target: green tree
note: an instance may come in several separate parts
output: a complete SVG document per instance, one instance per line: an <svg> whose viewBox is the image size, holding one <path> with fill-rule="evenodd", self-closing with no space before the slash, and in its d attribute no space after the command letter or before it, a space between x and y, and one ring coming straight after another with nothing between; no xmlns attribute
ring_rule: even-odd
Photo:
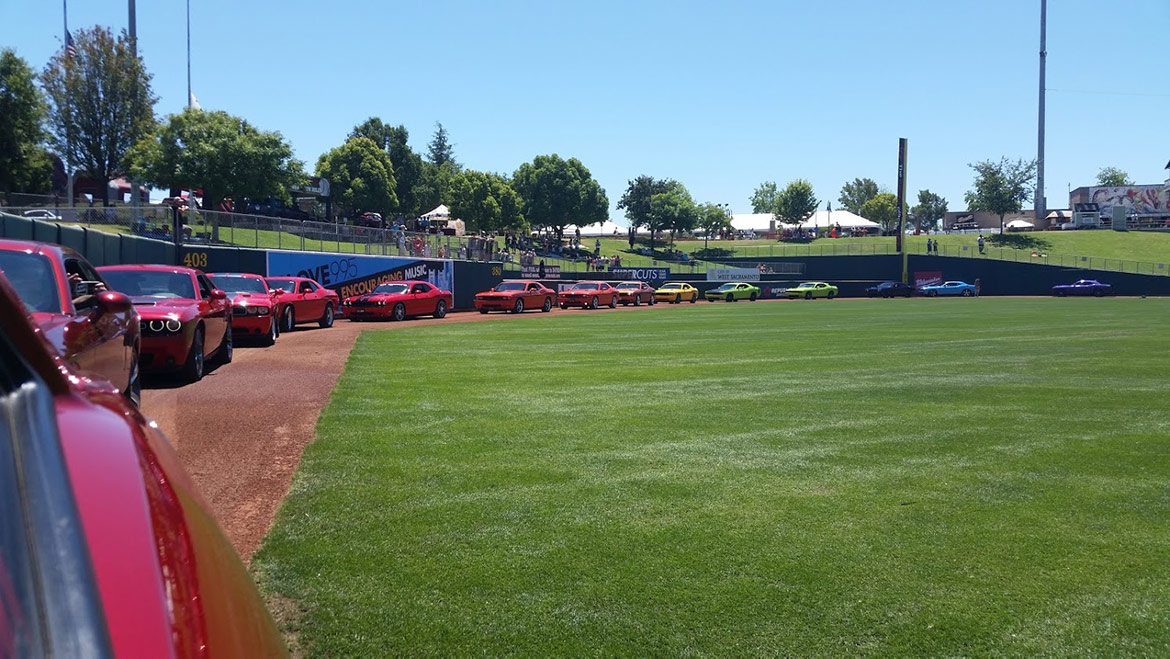
<svg viewBox="0 0 1170 659"><path fill-rule="evenodd" d="M452 216L463 220L471 231L495 231L505 229L514 229L526 232L527 226L522 213L523 201L512 187L507 179L499 175L469 170L464 170L455 176L452 182L452 198L450 209Z"/></svg>
<svg viewBox="0 0 1170 659"><path fill-rule="evenodd" d="M944 198L928 190L919 190L918 195L918 204L911 209L909 216L912 222L920 229L927 229L934 230L939 226L948 209L948 203Z"/></svg>
<svg viewBox="0 0 1170 659"><path fill-rule="evenodd" d="M421 170L418 183L413 190L417 207L421 209L419 213L426 212L441 204L445 204L449 206L452 202L452 183L460 171L453 163L447 162L437 166L428 161L421 161Z"/></svg>
<svg viewBox="0 0 1170 659"><path fill-rule="evenodd" d="M774 213L777 220L785 224L797 225L807 220L817 210L819 203L813 192L813 188L809 182L803 179L798 179L791 182L782 190L778 196Z"/></svg>
<svg viewBox="0 0 1170 659"><path fill-rule="evenodd" d="M725 210L719 206L711 203L702 204L698 209L698 219L697 226L704 231L705 241L705 249L710 235L715 234L722 230L731 226L730 218Z"/></svg>
<svg viewBox="0 0 1170 659"><path fill-rule="evenodd" d="M228 195L236 199L278 197L287 200L289 187L304 182L303 164L293 157L291 148L278 132L262 132L243 119L220 111L206 111L190 108L170 116L155 134L137 142L126 155L136 178L155 187L200 189L204 191L203 208L215 210ZM218 239L218 224L212 238Z"/></svg>
<svg viewBox="0 0 1170 659"><path fill-rule="evenodd" d="M68 169L78 168L101 184L104 202L108 204L108 182L129 171L124 157L129 148L153 130L155 126L153 107L157 99L151 91L151 77L140 58L133 55L129 38L124 30L116 39L107 28L96 26L91 29L78 31L75 36L76 57L61 51L50 60L40 78L49 102L49 123L52 147L63 157Z"/></svg>
<svg viewBox="0 0 1170 659"><path fill-rule="evenodd" d="M45 135L42 125L46 115L46 106L43 96L36 85L36 75L30 66L10 49L2 49L0 53L0 192L19 192L42 193L49 191L52 168L52 161L41 145Z"/></svg>
<svg viewBox="0 0 1170 659"><path fill-rule="evenodd" d="M453 154L453 146L449 141L448 133L440 122L436 122L436 130L428 148L429 161L436 166L441 166L447 163L452 164L457 171L460 167L455 160Z"/></svg>
<svg viewBox="0 0 1170 659"><path fill-rule="evenodd" d="M897 209L897 197L890 193L880 193L864 203L861 209L860 216L880 224L885 232L896 231L898 218Z"/></svg>
<svg viewBox="0 0 1170 659"><path fill-rule="evenodd" d="M861 208L865 203L879 194L879 188L876 182L869 178L856 178L851 182L843 185L839 199L840 206L855 214L861 215Z"/></svg>
<svg viewBox="0 0 1170 659"><path fill-rule="evenodd" d="M999 162L983 161L969 165L976 173L973 191L969 191L964 195L968 210L993 212L1000 218L1000 234L1004 232L1004 216L1008 213L1019 212L1025 203L1031 200L1036 174L1036 162L1020 160L1013 162L1004 157Z"/></svg>
<svg viewBox="0 0 1170 659"><path fill-rule="evenodd" d="M676 182L665 191L654 195L650 199L649 227L652 233L651 237L652 245L654 232L658 230L668 230L671 236L670 241L672 246L677 235L693 230L697 225L699 218L698 210L690 194L682 184Z"/></svg>
<svg viewBox="0 0 1170 659"><path fill-rule="evenodd" d="M775 213L776 205L779 195L778 185L773 181L765 181L758 186L754 192L750 200L753 209L753 213Z"/></svg>
<svg viewBox="0 0 1170 659"><path fill-rule="evenodd" d="M1104 167L1097 173L1097 185L1103 187L1121 187L1134 185L1134 183L1125 171L1112 167Z"/></svg>
<svg viewBox="0 0 1170 659"><path fill-rule="evenodd" d="M555 154L536 157L531 163L522 164L512 177L512 185L524 201L523 215L535 228L547 228L553 230L559 238L563 236L564 227L570 224L584 226L605 221L608 217L608 200L605 193L586 167L576 157L565 160Z"/></svg>
<svg viewBox="0 0 1170 659"><path fill-rule="evenodd" d="M388 153L368 137L356 137L320 156L316 165L316 176L329 179L334 209L342 216L354 218L364 212L376 212L387 218L399 206L395 191L394 169Z"/></svg>
<svg viewBox="0 0 1170 659"><path fill-rule="evenodd" d="M650 210L650 201L652 196L666 191L677 182L667 179L659 180L647 175L642 175L628 182L627 189L617 204L617 208L624 210L631 227L635 229L648 225Z"/></svg>
<svg viewBox="0 0 1170 659"><path fill-rule="evenodd" d="M409 217L415 217L432 209L437 203L424 208L419 195L426 192L423 182L423 159L408 146L409 133L403 125L393 126L384 123L380 118L372 117L354 128L349 135L350 139L361 136L369 138L388 153L394 170L395 188L399 212Z"/></svg>

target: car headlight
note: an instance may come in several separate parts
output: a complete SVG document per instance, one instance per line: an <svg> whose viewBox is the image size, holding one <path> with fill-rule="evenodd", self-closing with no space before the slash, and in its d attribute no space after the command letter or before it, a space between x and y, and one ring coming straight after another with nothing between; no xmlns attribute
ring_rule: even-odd
<svg viewBox="0 0 1170 659"><path fill-rule="evenodd" d="M265 307L251 306L253 307L246 307L249 314L261 316L267 316L270 312L269 308Z"/></svg>
<svg viewBox="0 0 1170 659"><path fill-rule="evenodd" d="M172 319L166 321L165 326L166 330L170 332L175 333L179 332L182 328L182 323L176 320Z"/></svg>

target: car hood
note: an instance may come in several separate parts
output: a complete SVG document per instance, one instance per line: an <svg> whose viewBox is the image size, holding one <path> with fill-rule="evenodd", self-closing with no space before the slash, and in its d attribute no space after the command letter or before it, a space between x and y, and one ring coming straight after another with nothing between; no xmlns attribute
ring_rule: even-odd
<svg viewBox="0 0 1170 659"><path fill-rule="evenodd" d="M268 294L250 293L237 293L232 299L233 305L271 306L273 302L272 298Z"/></svg>
<svg viewBox="0 0 1170 659"><path fill-rule="evenodd" d="M134 307L142 320L167 319L176 319L182 321L189 320L198 315L198 303L192 299L178 298L169 298L163 299L148 297L131 297Z"/></svg>
<svg viewBox="0 0 1170 659"><path fill-rule="evenodd" d="M477 297L486 298L506 298L515 297L525 292L522 291L486 291L477 294Z"/></svg>
<svg viewBox="0 0 1170 659"><path fill-rule="evenodd" d="M70 316L55 313L33 312L31 315L43 338L49 342L60 356L65 354L65 327L72 320Z"/></svg>
<svg viewBox="0 0 1170 659"><path fill-rule="evenodd" d="M346 298L345 302L366 301L379 301L386 302L402 300L411 298L411 294L367 294L363 295Z"/></svg>

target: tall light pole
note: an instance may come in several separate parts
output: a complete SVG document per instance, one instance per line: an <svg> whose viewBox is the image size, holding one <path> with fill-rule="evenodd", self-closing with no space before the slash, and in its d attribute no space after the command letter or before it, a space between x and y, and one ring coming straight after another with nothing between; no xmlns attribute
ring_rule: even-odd
<svg viewBox="0 0 1170 659"><path fill-rule="evenodd" d="M1045 129L1045 92L1046 46L1046 0L1040 0L1041 9L1040 28L1039 77L1038 134L1037 176L1035 198L1035 225L1037 229L1047 228L1041 223L1046 223L1046 214L1047 216L1044 182L1044 151Z"/></svg>
<svg viewBox="0 0 1170 659"><path fill-rule="evenodd" d="M191 83L191 60L190 37L190 0L186 1L186 35L187 57L187 78L188 100L188 108L193 107L194 103L194 98L192 94Z"/></svg>
<svg viewBox="0 0 1170 659"><path fill-rule="evenodd" d="M136 29L136 7L135 0L128 0L128 32L132 55L136 60L138 56L137 48ZM140 214L139 209L140 202L138 186L132 175L127 174L131 197L132 221L136 226Z"/></svg>

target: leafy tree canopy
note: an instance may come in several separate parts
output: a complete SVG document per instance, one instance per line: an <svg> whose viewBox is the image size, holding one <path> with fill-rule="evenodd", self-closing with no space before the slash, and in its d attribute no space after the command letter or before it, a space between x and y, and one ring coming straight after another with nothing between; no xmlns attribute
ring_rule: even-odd
<svg viewBox="0 0 1170 659"><path fill-rule="evenodd" d="M387 219L398 205L395 189L394 169L388 153L376 143L367 137L356 137L320 156L316 165L316 175L329 179L334 208L340 215L354 218L364 212L377 212Z"/></svg>
<svg viewBox="0 0 1170 659"><path fill-rule="evenodd" d="M650 209L648 225L652 232L663 230L670 231L672 244L675 237L679 234L693 230L697 225L699 218L698 210L690 194L682 184L676 182L665 191L654 195L650 198Z"/></svg>
<svg viewBox="0 0 1170 659"><path fill-rule="evenodd" d="M422 208L425 204L420 196L428 192L423 179L424 170L422 157L408 146L409 133L403 125L394 126L384 123L379 117L371 117L354 128L349 135L350 139L361 136L369 138L389 154L394 169L395 189L399 212L410 217L415 217L430 210L440 202Z"/></svg>
<svg viewBox="0 0 1170 659"><path fill-rule="evenodd" d="M452 198L450 208L452 216L463 220L471 231L494 231L510 229L526 232L528 228L522 213L523 202L506 178L498 175L470 170L464 170L453 177L451 189Z"/></svg>
<svg viewBox="0 0 1170 659"><path fill-rule="evenodd" d="M535 157L532 162L521 165L514 174L512 184L524 201L523 215L535 228L548 228L554 230L559 237L563 235L564 227L570 224L584 226L605 221L608 217L608 200L605 193L586 167L576 158L564 160L556 154Z"/></svg>
<svg viewBox="0 0 1170 659"><path fill-rule="evenodd" d="M861 208L865 203L879 194L879 187L875 181L869 178L856 178L851 182L844 184L838 201L842 207L856 214L861 215Z"/></svg>
<svg viewBox="0 0 1170 659"><path fill-rule="evenodd" d="M880 193L864 203L860 215L865 218L878 223L882 226L883 232L897 231L897 196L890 193Z"/></svg>
<svg viewBox="0 0 1170 659"><path fill-rule="evenodd" d="M627 189L617 204L617 208L624 210L631 227L635 228L648 226L650 210L650 200L653 195L665 192L678 182L668 179L656 179L650 176L643 175L629 181Z"/></svg>
<svg viewBox="0 0 1170 659"><path fill-rule="evenodd" d="M812 184L802 178L791 182L782 190L778 196L774 214L779 222L786 224L797 225L807 220L817 210L819 203L813 192Z"/></svg>
<svg viewBox="0 0 1170 659"><path fill-rule="evenodd" d="M1121 187L1134 185L1134 183L1125 171L1112 167L1104 167L1097 173L1097 185L1103 187Z"/></svg>
<svg viewBox="0 0 1170 659"><path fill-rule="evenodd" d="M36 75L30 66L10 49L2 49L0 53L0 192L20 192L43 193L49 191L52 166L50 158L41 146L44 136L43 123L47 110L44 98L36 84Z"/></svg>
<svg viewBox="0 0 1170 659"><path fill-rule="evenodd" d="M758 186L754 192L750 200L753 209L753 213L775 213L776 205L779 195L779 191L777 185L774 181L765 181Z"/></svg>
<svg viewBox="0 0 1170 659"><path fill-rule="evenodd" d="M155 126L153 107L157 100L150 88L151 77L140 58L133 55L129 38L124 30L116 39L108 28L96 27L75 32L76 57L61 51L52 58L41 75L42 84L49 101L49 122L52 145L70 167L78 167L102 184L103 198L108 202L108 181L129 171L124 158L129 148L152 131Z"/></svg>
<svg viewBox="0 0 1170 659"><path fill-rule="evenodd" d="M181 113L170 116L155 134L137 142L126 156L137 178L155 187L198 189L204 190L204 208L215 210L227 195L236 199L277 197L287 200L289 187L304 182L303 164L293 157L291 148L278 132L260 131L243 119L220 111L210 111L188 108Z"/></svg>
<svg viewBox="0 0 1170 659"><path fill-rule="evenodd" d="M708 238L722 230L731 226L730 219L724 209L717 205L710 203L705 203L698 207L698 216L697 227L702 229Z"/></svg>
<svg viewBox="0 0 1170 659"><path fill-rule="evenodd" d="M1005 157L998 162L982 161L970 165L976 172L973 190L965 193L965 200L969 210L981 210L997 214L1000 219L1000 233L1004 228L1004 216L1008 213L1020 212L1024 203L1031 200L1036 174L1036 162L1020 160L1010 161Z"/></svg>
<svg viewBox="0 0 1170 659"><path fill-rule="evenodd" d="M436 122L436 130L428 148L429 161L436 166L441 166L446 163L450 163L457 171L460 165L455 161L453 153L453 144L450 143L447 131L440 122Z"/></svg>
<svg viewBox="0 0 1170 659"><path fill-rule="evenodd" d="M944 198L928 190L919 190L918 195L918 204L913 207L910 212L910 219L921 229L934 229L939 226L948 209L948 203Z"/></svg>

